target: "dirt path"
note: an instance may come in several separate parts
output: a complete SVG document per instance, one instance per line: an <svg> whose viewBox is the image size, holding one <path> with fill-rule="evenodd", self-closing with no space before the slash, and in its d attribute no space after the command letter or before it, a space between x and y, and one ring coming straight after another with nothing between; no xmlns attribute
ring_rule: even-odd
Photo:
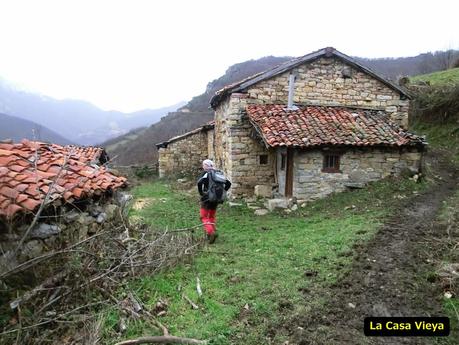
<svg viewBox="0 0 459 345"><path fill-rule="evenodd" d="M286 327L292 335L290 344L304 345L309 344L429 344L434 343L434 338L390 338L368 338L363 335L363 319L367 316L426 316L441 315L441 303L442 293L438 286L427 279L428 273L435 270L434 263L440 253L439 238L447 236L446 232L436 220L442 201L451 196L458 186L457 181L458 172L440 155L431 154L428 158L428 162L437 178L437 184L424 193L407 200L404 204L378 232L370 242L356 249L357 254L350 273L326 291L320 292L327 301L325 309L313 311L299 317Z"/></svg>

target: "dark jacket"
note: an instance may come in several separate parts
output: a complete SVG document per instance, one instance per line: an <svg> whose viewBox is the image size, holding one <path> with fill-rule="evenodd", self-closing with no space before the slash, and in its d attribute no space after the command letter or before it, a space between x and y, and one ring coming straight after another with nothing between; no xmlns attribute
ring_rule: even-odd
<svg viewBox="0 0 459 345"><path fill-rule="evenodd" d="M218 205L218 203L214 202L210 202L208 201L207 192L209 184L208 174L205 170L200 176L200 177L197 183L198 191L201 197L201 205L203 208L210 209L216 209ZM227 191L229 190L231 186L231 182L227 179L225 183L225 190Z"/></svg>

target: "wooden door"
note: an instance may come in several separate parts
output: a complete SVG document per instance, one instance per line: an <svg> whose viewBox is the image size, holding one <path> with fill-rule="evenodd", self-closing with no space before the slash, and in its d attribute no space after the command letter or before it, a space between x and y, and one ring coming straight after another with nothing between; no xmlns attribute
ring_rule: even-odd
<svg viewBox="0 0 459 345"><path fill-rule="evenodd" d="M293 149L291 148L287 148L287 155L286 170L285 191L284 195L287 197L291 197L293 194Z"/></svg>

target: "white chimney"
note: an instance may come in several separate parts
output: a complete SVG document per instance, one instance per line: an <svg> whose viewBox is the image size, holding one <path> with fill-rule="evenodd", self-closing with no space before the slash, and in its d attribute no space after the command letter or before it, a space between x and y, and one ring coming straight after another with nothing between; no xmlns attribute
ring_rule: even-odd
<svg viewBox="0 0 459 345"><path fill-rule="evenodd" d="M294 73L290 73L289 78L289 82L288 101L287 110L293 110L297 108L293 106L294 88L295 79L296 75Z"/></svg>

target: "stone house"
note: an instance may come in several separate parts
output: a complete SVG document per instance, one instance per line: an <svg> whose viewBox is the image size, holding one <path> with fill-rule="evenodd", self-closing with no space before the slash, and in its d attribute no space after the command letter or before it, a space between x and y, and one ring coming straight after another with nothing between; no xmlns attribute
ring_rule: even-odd
<svg viewBox="0 0 459 345"><path fill-rule="evenodd" d="M410 96L404 89L380 76L350 57L332 48L326 48L292 60L224 88L217 92L211 100L211 105L215 112L214 128L204 126L182 136L157 145L159 150L161 176L174 171L181 159L180 169L199 166L202 158L211 157L232 182L232 197L259 195L268 197L274 195L304 199L313 199L348 188L361 187L366 183L409 170L413 173L420 171L422 154L426 145L422 138L407 132Z"/></svg>

